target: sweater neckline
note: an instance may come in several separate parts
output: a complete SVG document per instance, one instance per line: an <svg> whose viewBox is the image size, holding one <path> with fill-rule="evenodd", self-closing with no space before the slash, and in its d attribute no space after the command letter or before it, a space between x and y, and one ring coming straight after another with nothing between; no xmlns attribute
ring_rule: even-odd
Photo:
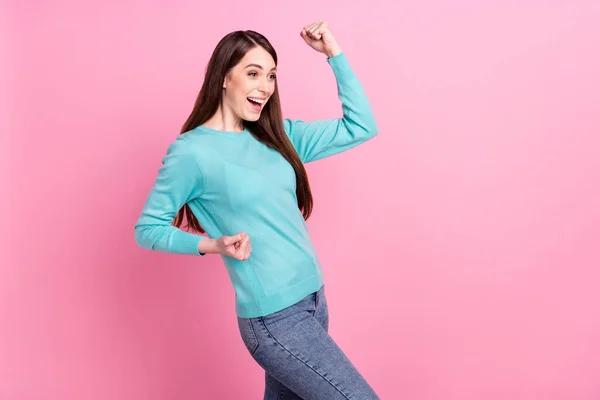
<svg viewBox="0 0 600 400"><path fill-rule="evenodd" d="M196 127L210 133L225 135L235 137L241 137L246 136L249 132L247 128L244 128L243 131L239 132L233 131L228 131L218 130L204 126L200 125L200 126Z"/></svg>

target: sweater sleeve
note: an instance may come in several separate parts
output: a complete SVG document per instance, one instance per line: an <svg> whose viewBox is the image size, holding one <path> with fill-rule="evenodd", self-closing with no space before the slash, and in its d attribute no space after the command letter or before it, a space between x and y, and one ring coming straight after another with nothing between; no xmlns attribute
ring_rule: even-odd
<svg viewBox="0 0 600 400"><path fill-rule="evenodd" d="M204 236L187 232L171 224L178 212L186 203L200 195L204 185L204 178L196 157L188 143L180 135L169 147L164 157L156 179L143 207L141 214L135 226L135 240L140 247L147 249L180 254L199 255L204 255L204 253L199 253L198 246Z"/></svg>
<svg viewBox="0 0 600 400"><path fill-rule="evenodd" d="M376 136L378 130L370 103L362 85L354 73L344 52L326 60L332 68L337 81L338 96L342 103L343 118L319 120L311 122L286 118L283 121L285 130L303 163L306 163L340 153L356 146Z"/></svg>

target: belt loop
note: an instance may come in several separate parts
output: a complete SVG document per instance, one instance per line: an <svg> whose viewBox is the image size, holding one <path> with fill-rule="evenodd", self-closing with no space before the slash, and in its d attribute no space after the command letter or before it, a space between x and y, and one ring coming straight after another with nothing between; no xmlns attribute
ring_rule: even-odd
<svg viewBox="0 0 600 400"><path fill-rule="evenodd" d="M319 302L319 292L317 292L319 291L315 292L315 310L318 306Z"/></svg>

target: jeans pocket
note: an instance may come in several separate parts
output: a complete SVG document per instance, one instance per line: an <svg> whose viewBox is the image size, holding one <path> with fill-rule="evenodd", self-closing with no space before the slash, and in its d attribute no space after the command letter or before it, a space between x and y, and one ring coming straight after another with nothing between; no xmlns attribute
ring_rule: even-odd
<svg viewBox="0 0 600 400"><path fill-rule="evenodd" d="M257 349L259 344L258 340L256 336L252 321L250 318L244 318L238 317L238 324L241 336L244 343L247 349L252 356Z"/></svg>

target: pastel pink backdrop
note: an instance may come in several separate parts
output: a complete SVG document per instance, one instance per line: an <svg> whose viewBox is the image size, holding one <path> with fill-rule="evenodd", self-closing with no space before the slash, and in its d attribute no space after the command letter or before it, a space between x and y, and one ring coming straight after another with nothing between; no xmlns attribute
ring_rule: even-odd
<svg viewBox="0 0 600 400"><path fill-rule="evenodd" d="M200 258L151 252L136 247L132 230L167 147L190 112L212 49L223 35L235 29L257 29L272 41L280 56L279 73L284 115L305 120L340 116L334 77L324 58L305 45L299 34L303 25L326 18L371 98L381 133L375 139L346 153L308 165L316 206L308 225L323 264L331 316L331 334L383 399L590 400L600 398L600 156L600 6L592 1L460 1L319 3L277 2L143 2L15 1L4 3L6 25L2 23L3 81L8 87L2 136L3 173L9 170L8 190L11 209L2 242L9 243L9 264L2 263L0 286L0 399L103 399L262 399L263 373L247 353L237 331L233 290L218 256Z"/></svg>

